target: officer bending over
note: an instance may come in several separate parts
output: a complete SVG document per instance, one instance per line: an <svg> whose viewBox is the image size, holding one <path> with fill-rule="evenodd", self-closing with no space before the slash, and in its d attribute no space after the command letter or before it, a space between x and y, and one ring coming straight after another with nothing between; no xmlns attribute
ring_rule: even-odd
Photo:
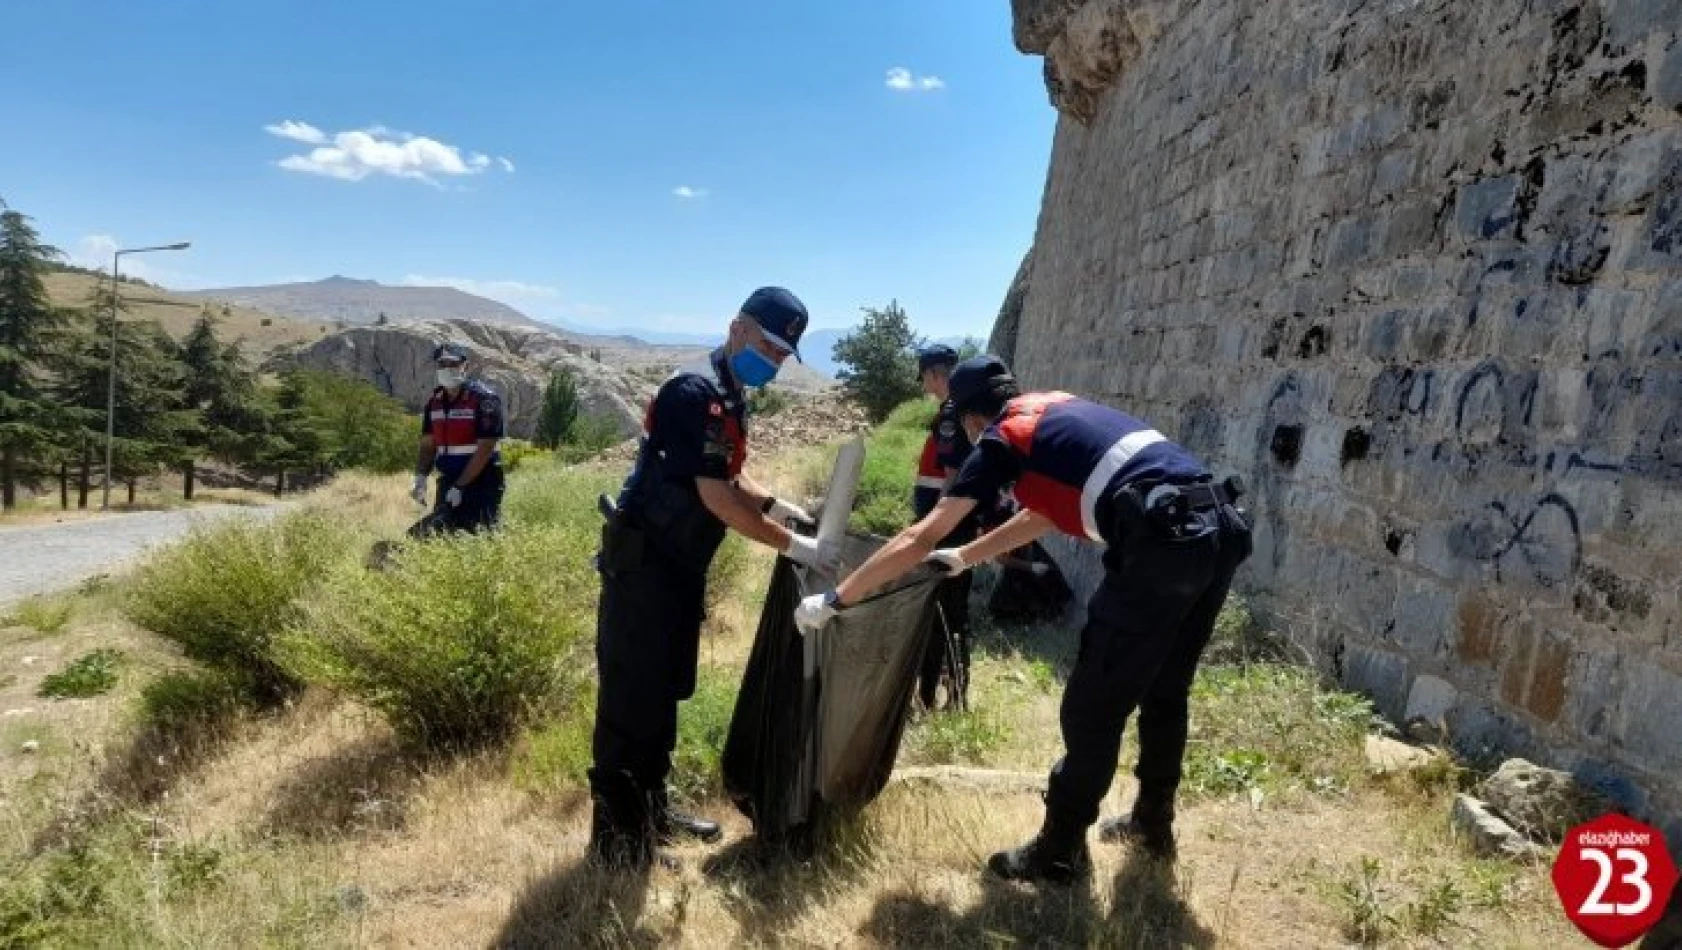
<svg viewBox="0 0 1682 950"><path fill-rule="evenodd" d="M783 526L789 521L811 522L804 510L774 497L742 471L748 448L745 387L761 387L772 381L786 357L795 353L808 319L804 305L788 290L772 287L754 291L730 325L727 341L700 366L679 371L662 385L647 410L641 452L616 504L602 500L608 516L599 563L602 582L597 639L599 687L590 781L594 803L590 848L592 860L612 866L644 868L680 834L711 842L720 838L719 825L673 811L665 788L677 735L677 703L693 695L707 570L728 527L800 563L833 571L838 555Z"/></svg>
<svg viewBox="0 0 1682 950"><path fill-rule="evenodd" d="M1172 858L1174 803L1186 743L1188 700L1193 677L1237 567L1250 553L1249 526L1234 505L1239 487L1234 478L1216 485L1202 462L1141 421L1118 411L1059 392L1023 394L1003 363L990 355L960 363L950 379L951 400L976 447L931 515L901 533L831 592L808 597L797 610L796 621L805 630L819 629L831 616L927 558L956 572L1033 541L1053 528L1105 545L1105 576L1089 604L1076 664L1066 684L1060 715L1065 754L1051 771L1043 828L1025 846L992 855L987 866L1001 878L1066 883L1090 870L1085 836L1114 777L1126 719L1139 710L1139 792L1129 818L1106 821L1100 836L1133 840L1155 856ZM1010 484L1022 510L1005 525L958 549L934 549L977 505Z"/></svg>

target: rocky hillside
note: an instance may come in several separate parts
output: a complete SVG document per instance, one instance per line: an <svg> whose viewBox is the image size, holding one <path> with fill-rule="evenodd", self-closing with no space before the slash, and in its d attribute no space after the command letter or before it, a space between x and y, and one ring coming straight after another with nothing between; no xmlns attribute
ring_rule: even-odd
<svg viewBox="0 0 1682 950"><path fill-rule="evenodd" d="M319 281L265 286L224 288L189 292L182 296L215 300L283 316L360 325L374 324L383 313L389 321L461 319L500 324L537 327L542 325L506 304L447 287L390 286L374 281L334 276Z"/></svg>
<svg viewBox="0 0 1682 950"><path fill-rule="evenodd" d="M600 346L540 329L464 320L447 320L355 327L335 332L307 346L284 349L271 360L271 367L298 365L362 378L417 412L435 387L431 350L441 340L465 343L475 355L473 373L503 394L510 436L529 439L534 432L544 389L553 372L564 367L572 372L579 384L584 414L612 423L619 433L628 437L638 432L647 399L674 369L705 357L707 349L696 347L658 347L629 343ZM791 364L777 386L810 395L822 391L828 382Z"/></svg>

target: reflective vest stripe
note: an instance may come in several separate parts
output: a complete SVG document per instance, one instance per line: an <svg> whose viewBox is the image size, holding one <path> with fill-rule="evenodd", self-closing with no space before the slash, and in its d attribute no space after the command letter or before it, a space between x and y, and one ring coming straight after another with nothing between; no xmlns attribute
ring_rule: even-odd
<svg viewBox="0 0 1682 950"><path fill-rule="evenodd" d="M915 483L917 487L941 490L945 489L946 481L944 477L923 475L916 478Z"/></svg>
<svg viewBox="0 0 1682 950"><path fill-rule="evenodd" d="M1166 437L1156 430L1145 430L1129 434L1114 444L1100 460L1086 480L1082 490L1080 508L1083 528L1087 537L1095 541L1102 540L1096 517L1096 507L1112 479L1131 458L1146 447L1166 441Z"/></svg>
<svg viewBox="0 0 1682 950"><path fill-rule="evenodd" d="M473 455L477 450L477 445L450 445L437 447L437 455L442 456L454 456Z"/></svg>

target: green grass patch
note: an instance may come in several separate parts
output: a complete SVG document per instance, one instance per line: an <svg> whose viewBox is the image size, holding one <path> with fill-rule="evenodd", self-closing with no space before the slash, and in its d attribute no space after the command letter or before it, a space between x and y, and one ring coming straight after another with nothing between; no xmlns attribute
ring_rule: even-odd
<svg viewBox="0 0 1682 950"><path fill-rule="evenodd" d="M939 405L931 398L922 398L902 405L867 437L865 463L850 522L851 529L890 537L913 522L911 503L917 464Z"/></svg>
<svg viewBox="0 0 1682 950"><path fill-rule="evenodd" d="M116 685L123 658L121 651L103 647L88 653L73 661L62 670L46 677L38 688L37 695L43 698L88 698L106 693Z"/></svg>
<svg viewBox="0 0 1682 950"><path fill-rule="evenodd" d="M18 602L0 621L0 627L24 627L43 634L54 634L64 631L75 612L74 602L68 598L48 596L33 596Z"/></svg>
<svg viewBox="0 0 1682 950"><path fill-rule="evenodd" d="M1281 664L1264 663L1241 666L1213 666L1200 669L1191 696L1191 740L1186 758L1184 789L1190 795L1216 796L1253 789L1271 793L1297 789L1320 794L1343 793L1364 774L1362 743L1374 716L1370 701L1354 694L1323 689L1315 671Z"/></svg>
<svg viewBox="0 0 1682 950"><path fill-rule="evenodd" d="M682 801L696 802L722 794L721 761L738 692L740 675L738 671L702 665L698 671L695 694L679 706L679 733L669 785L674 795Z"/></svg>
<svg viewBox="0 0 1682 950"><path fill-rule="evenodd" d="M984 765L1011 741L1013 732L999 710L976 704L969 711L939 713L926 716L911 727L911 737L919 761L929 764L940 765L962 763Z"/></svg>
<svg viewBox="0 0 1682 950"><path fill-rule="evenodd" d="M301 683L280 664L274 648L279 634L297 621L301 604L336 566L357 562L357 533L329 513L303 510L267 524L232 521L199 530L142 566L128 597L127 614L135 623L178 643L189 657L215 668L260 703L272 703L296 692Z"/></svg>
<svg viewBox="0 0 1682 950"><path fill-rule="evenodd" d="M582 788L587 785L588 770L593 763L592 736L595 706L595 682L583 683L573 707L530 726L519 745L511 764L511 775L516 786L530 792L545 793L559 789Z"/></svg>
<svg viewBox="0 0 1682 950"><path fill-rule="evenodd" d="M167 735L182 735L215 727L226 722L245 705L245 699L237 683L221 672L209 669L188 669L167 671L144 686L139 701L139 710L142 723Z"/></svg>

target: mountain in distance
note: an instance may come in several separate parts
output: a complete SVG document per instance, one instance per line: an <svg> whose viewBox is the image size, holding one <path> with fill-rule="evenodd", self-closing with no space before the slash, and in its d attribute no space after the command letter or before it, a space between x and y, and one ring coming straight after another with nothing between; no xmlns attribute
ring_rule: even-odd
<svg viewBox="0 0 1682 950"><path fill-rule="evenodd" d="M390 321L460 319L541 328L548 327L509 306L450 287L388 286L375 281L334 276L319 281L261 286L224 288L185 292L183 296L208 299L288 317L361 325L374 324L383 313Z"/></svg>

